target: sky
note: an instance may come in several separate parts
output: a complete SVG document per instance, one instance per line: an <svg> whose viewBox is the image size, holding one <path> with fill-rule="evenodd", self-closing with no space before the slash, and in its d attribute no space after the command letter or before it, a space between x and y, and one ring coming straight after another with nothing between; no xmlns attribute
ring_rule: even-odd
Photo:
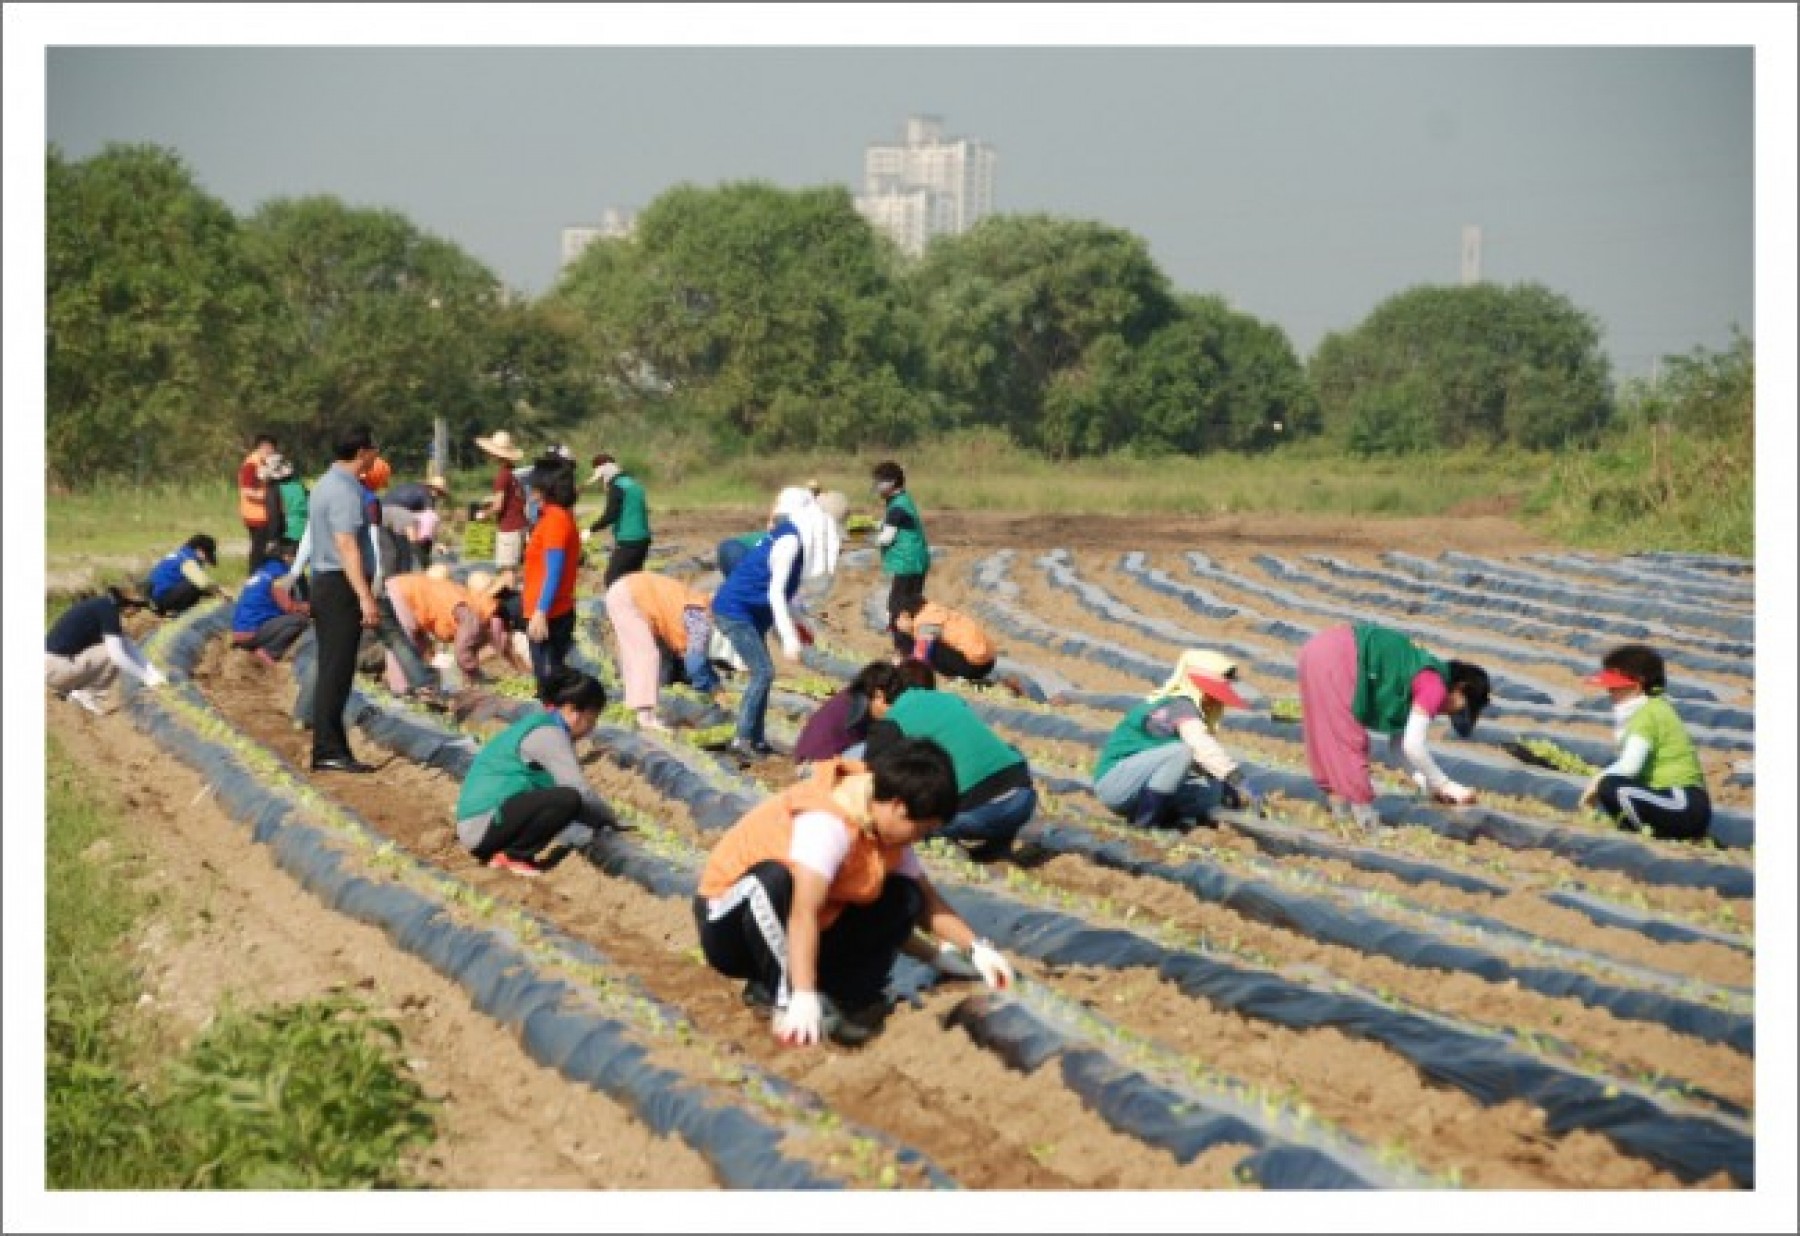
<svg viewBox="0 0 1800 1236"><path fill-rule="evenodd" d="M1660 356L1728 345L1734 325L1754 336L1755 105L1752 45L1710 47L950 47L904 46L651 47L49 46L46 65L46 135L72 159L90 158L110 142L150 143L178 151L201 185L243 216L275 198L328 193L351 205L393 209L483 261L510 287L537 296L555 281L563 227L595 224L608 206L639 211L672 186L762 179L790 189L836 183L860 190L864 147L898 140L909 114L939 115L948 131L996 148L995 210L1098 221L1139 235L1176 289L1224 296L1234 307L1283 328L1303 359L1328 332L1350 330L1385 299L1414 285L1460 281L1463 227L1481 228L1481 276L1498 283L1541 282L1596 318L1618 376L1645 376Z"/></svg>
<svg viewBox="0 0 1800 1236"><path fill-rule="evenodd" d="M43 579L41 442L44 143L80 160L115 141L172 147L204 187L242 215L275 198L329 193L352 206L391 209L470 252L510 286L536 296L554 281L563 227L595 223L607 207L641 210L669 187L757 178L785 186L859 185L864 146L898 138L908 115L925 113L997 149L996 208L1094 220L1136 233L1178 290L1213 294L1285 330L1301 356L1409 286L1458 282L1464 225L1483 228L1482 275L1497 282L1539 281L1595 317L1619 376L1646 375L1658 356L1727 345L1733 325L1776 342L1759 350L1758 611L1766 631L1793 631L1795 9L1786 5L1277 5L1259 6L51 5L5 6L6 579ZM1134 1229L1536 1230L1627 1225L1638 1231L1791 1229L1794 1204L1792 899L1778 888L1757 908L1767 950L1759 983L1759 1153L1769 1185L1756 1196L1507 1195L1494 1207L1443 1209L1424 1199L1206 1197L1203 1220L1188 1199L1154 1195L1129 1202ZM582 1230L622 1220L650 1231L683 1221L747 1231L907 1229L1117 1230L1116 1195L904 1199L873 1213L858 1200L704 1196L521 1199L500 1195L337 1199L298 1194L253 1220L266 1231L350 1222L398 1231L470 1226ZM242 1231L238 1200L159 1195L117 1199L45 1198L41 1183L41 1033L28 1016L41 997L41 874L11 860L20 825L43 816L41 750L38 697L20 690L6 698L7 1212L59 1230L101 1223L144 1230ZM1759 710L1759 736L1775 753L1793 751L1794 641L1766 636L1758 663L1776 706ZM6 607L8 677L35 673L36 602ZM1776 827L1759 856L1791 893L1793 836ZM1767 802L1793 787L1788 761L1766 762Z"/></svg>

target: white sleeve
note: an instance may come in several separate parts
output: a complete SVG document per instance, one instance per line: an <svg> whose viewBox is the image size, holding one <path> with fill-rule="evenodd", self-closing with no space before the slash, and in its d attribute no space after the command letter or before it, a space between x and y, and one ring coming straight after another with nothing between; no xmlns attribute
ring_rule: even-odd
<svg viewBox="0 0 1800 1236"><path fill-rule="evenodd" d="M1619 776L1627 778L1635 778L1641 772L1651 751L1651 744L1647 738L1635 734L1628 736L1625 740L1620 753L1613 763L1601 771L1601 776Z"/></svg>
<svg viewBox="0 0 1800 1236"><path fill-rule="evenodd" d="M1218 780L1225 780L1238 767L1236 762L1210 732L1202 720L1196 717L1190 717L1179 725L1177 733L1193 753L1195 761L1210 775Z"/></svg>
<svg viewBox="0 0 1800 1236"><path fill-rule="evenodd" d="M812 811L802 813L795 818L789 853L790 860L818 874L829 884L834 879L849 852L850 839L842 821L828 812Z"/></svg>
<svg viewBox="0 0 1800 1236"><path fill-rule="evenodd" d="M903 852L900 862L894 873L911 879L918 880L924 878L925 874L923 867L914 849L909 844Z"/></svg>
<svg viewBox="0 0 1800 1236"><path fill-rule="evenodd" d="M799 538L785 535L777 539L770 552L770 580L768 596L778 634L784 648L792 648L798 645L799 638L787 600L785 585L799 553Z"/></svg>
<svg viewBox="0 0 1800 1236"><path fill-rule="evenodd" d="M1427 791L1434 792L1448 784L1450 779L1437 764L1431 754L1427 740L1428 732L1432 717L1415 708L1410 711L1401 744L1401 752L1408 764L1417 772L1425 777Z"/></svg>
<svg viewBox="0 0 1800 1236"><path fill-rule="evenodd" d="M300 578L309 564L312 552L312 529L310 519L298 545L295 557L284 578L291 581Z"/></svg>
<svg viewBox="0 0 1800 1236"><path fill-rule="evenodd" d="M142 683L147 679L149 666L147 660L133 642L125 637L108 634L103 637L108 655L113 664Z"/></svg>

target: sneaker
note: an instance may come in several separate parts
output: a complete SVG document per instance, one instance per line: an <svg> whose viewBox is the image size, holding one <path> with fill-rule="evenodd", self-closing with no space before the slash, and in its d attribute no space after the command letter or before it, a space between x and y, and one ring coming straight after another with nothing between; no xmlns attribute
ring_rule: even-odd
<svg viewBox="0 0 1800 1236"><path fill-rule="evenodd" d="M725 748L724 752L732 757L742 766L747 766L759 760L775 754L775 749L765 741L759 742L751 742L735 737Z"/></svg>
<svg viewBox="0 0 1800 1236"><path fill-rule="evenodd" d="M68 692L66 697L69 701L78 705L94 715L104 715L105 711L103 699L98 693L85 689L75 689Z"/></svg>
<svg viewBox="0 0 1800 1236"><path fill-rule="evenodd" d="M487 862L487 867L511 872L517 875L533 878L542 877L543 871L535 862L511 858L503 852L496 852Z"/></svg>

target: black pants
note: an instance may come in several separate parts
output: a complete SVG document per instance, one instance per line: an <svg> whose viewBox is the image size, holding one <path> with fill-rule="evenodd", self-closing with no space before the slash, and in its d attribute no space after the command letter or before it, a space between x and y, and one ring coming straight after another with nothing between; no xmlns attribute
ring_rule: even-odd
<svg viewBox="0 0 1800 1236"><path fill-rule="evenodd" d="M583 804L579 791L559 785L548 789L525 791L506 800L489 826L480 843L472 852L475 857L485 862L497 852L503 852L511 859L530 862L558 834L577 818Z"/></svg>
<svg viewBox="0 0 1800 1236"><path fill-rule="evenodd" d="M267 558L270 546L278 539L269 523L258 525L245 524L249 539L248 573L253 574Z"/></svg>
<svg viewBox="0 0 1800 1236"><path fill-rule="evenodd" d="M651 541L638 541L618 542L611 553L605 573L603 587L609 587L621 577L642 571L646 563Z"/></svg>
<svg viewBox="0 0 1800 1236"><path fill-rule="evenodd" d="M895 620L897 615L907 608L910 601L923 598L926 573L922 572L917 574L897 574L893 576L887 601L888 627L896 651L904 655L912 653L913 637L896 629Z"/></svg>
<svg viewBox="0 0 1800 1236"><path fill-rule="evenodd" d="M1706 835L1712 812L1709 795L1703 786L1654 790L1639 782L1619 776L1608 776L1600 779L1598 795L1599 803L1606 814L1622 824L1628 822L1647 827L1656 838L1667 840L1694 840Z"/></svg>
<svg viewBox="0 0 1800 1236"><path fill-rule="evenodd" d="M312 621L316 643L316 678L312 708L314 760L351 756L343 714L353 685L362 628L360 604L343 571L314 571Z"/></svg>
<svg viewBox="0 0 1800 1236"><path fill-rule="evenodd" d="M978 663L969 661L964 654L939 640L932 646L930 664L941 675L977 682L984 680L994 670L995 660Z"/></svg>
<svg viewBox="0 0 1800 1236"><path fill-rule="evenodd" d="M195 585L183 578L160 596L153 597L154 607L158 612L171 615L182 613L191 608L201 599L202 593Z"/></svg>
<svg viewBox="0 0 1800 1236"><path fill-rule="evenodd" d="M752 868L721 900L726 909L713 918L705 898L695 897L694 910L704 956L713 968L730 977L760 981L781 1002L789 992L787 926L792 904L793 886L791 871L779 861L766 861ZM916 880L889 874L878 899L869 905L849 905L821 935L817 964L819 989L848 1011L860 1010L882 999L882 990L902 946L907 940L925 904Z"/></svg>

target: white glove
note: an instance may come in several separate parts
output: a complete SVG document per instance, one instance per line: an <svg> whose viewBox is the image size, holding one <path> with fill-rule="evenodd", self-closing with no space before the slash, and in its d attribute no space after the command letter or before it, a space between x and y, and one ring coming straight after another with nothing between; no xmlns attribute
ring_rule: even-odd
<svg viewBox="0 0 1800 1236"><path fill-rule="evenodd" d="M970 948L970 961L988 986L997 989L1004 989L1013 985L1016 977L1012 966L993 944L985 939L977 939Z"/></svg>
<svg viewBox="0 0 1800 1236"><path fill-rule="evenodd" d="M589 543L593 535L592 528L589 529L583 529L580 534L580 539L583 544Z"/></svg>
<svg viewBox="0 0 1800 1236"><path fill-rule="evenodd" d="M809 991L792 992L787 1008L779 1013L774 1022L774 1032L778 1040L789 1046L805 1046L819 1043L822 1032L822 1007L818 993Z"/></svg>
<svg viewBox="0 0 1800 1236"><path fill-rule="evenodd" d="M1423 772L1415 772L1410 776L1413 782L1418 791L1421 795L1430 795L1430 788L1428 779Z"/></svg>
<svg viewBox="0 0 1800 1236"><path fill-rule="evenodd" d="M783 638L782 643L783 654L789 661L799 661L802 655L802 646L799 640Z"/></svg>
<svg viewBox="0 0 1800 1236"><path fill-rule="evenodd" d="M147 687L153 688L162 686L169 680L163 672L153 665L147 665L144 673L143 684Z"/></svg>
<svg viewBox="0 0 1800 1236"><path fill-rule="evenodd" d="M982 978L981 972L974 967L969 958L961 949L947 941L942 941L939 945L931 963L934 969L941 975L948 978L971 980Z"/></svg>
<svg viewBox="0 0 1800 1236"><path fill-rule="evenodd" d="M1435 791L1435 796L1438 801L1452 805L1469 805L1475 802L1476 796L1474 790L1449 780Z"/></svg>

